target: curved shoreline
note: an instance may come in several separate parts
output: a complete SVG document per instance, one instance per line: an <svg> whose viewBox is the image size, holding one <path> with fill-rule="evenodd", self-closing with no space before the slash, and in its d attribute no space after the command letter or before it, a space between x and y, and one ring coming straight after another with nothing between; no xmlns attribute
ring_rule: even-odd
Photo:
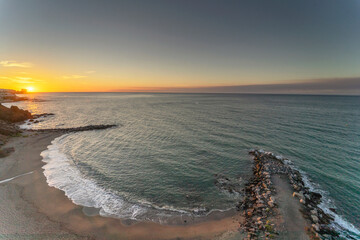
<svg viewBox="0 0 360 240"><path fill-rule="evenodd" d="M64 194L76 204L83 207L97 209L91 212L97 212L97 214L106 217L118 218L127 221L125 222L147 221L159 223L163 225L182 225L190 223L192 224L214 219L218 219L227 216L233 216L236 212L236 207L234 206L227 209L213 209L209 210L197 209L177 209L173 207L159 207L148 202L129 202L114 193L110 190L103 189L94 181L83 176L81 172L73 165L72 160L60 151L59 147L63 138L67 137L67 131L65 135L55 138L47 148L48 149L41 152L42 160L45 164L42 168L47 182L49 186L54 187L64 192Z"/></svg>
<svg viewBox="0 0 360 240"><path fill-rule="evenodd" d="M74 199L69 200L67 192L49 186L41 168L44 168L40 155L53 140L67 133L82 131L98 130L116 127L116 125L91 125L75 128L28 130L23 132L24 139L19 136L10 140L10 148L15 147L15 152L4 159L8 165L4 168L0 167L1 176L8 176L8 179L1 179L0 184L4 184L12 190L12 186L21 189L18 197L35 207L36 211L31 214L35 216L39 213L48 220L47 224L61 225L58 231L68 231L72 238L89 238L101 239L105 236L112 237L117 235L116 239L167 239L175 237L209 239L222 235L241 236L241 238L256 239L260 237L271 238L278 235L295 237L300 234L303 238L309 237L313 239L323 238L328 239L340 237L333 224L338 216L333 214L321 206L321 194L314 192L306 183L306 178L297 170L289 165L284 158L262 150L254 150L249 153L254 156L254 165L253 176L244 190L245 198L238 206L240 212L228 211L221 212L214 211L203 217L180 216L180 218L175 217L169 222L159 224L153 221L134 222L123 218L114 218L110 215L99 216L91 212L92 205L86 207L73 203ZM238 188L234 189L231 184L224 186L232 191L239 192ZM289 236L289 229L295 228L297 235ZM287 218L287 214L297 216L293 219ZM44 118L50 114L38 115ZM19 152L19 148L24 148L23 152ZM23 174L31 171L34 174ZM290 205L293 209L286 207ZM85 214L88 210L89 214Z"/></svg>
<svg viewBox="0 0 360 240"><path fill-rule="evenodd" d="M259 215L263 225L256 224L248 217L247 212L252 209L254 214L257 210L250 206L243 207L239 205L239 213L229 212L218 215L212 215L196 221L189 220L185 223L174 225L163 225L152 222L136 222L90 214L86 216L84 207L75 204L65 196L64 192L48 185L42 169L44 164L40 155L51 143L55 138L63 136L63 132L45 132L25 131L26 138L20 137L11 138L8 145L15 148L15 152L5 158L0 168L1 176L7 179L32 171L33 173L14 179L3 184L11 188L16 187L21 189L19 198L35 207L36 211L31 214L35 216L39 213L47 218L47 224L61 226L58 231L67 231L74 239L89 238L101 239L105 236L117 236L116 239L169 239L175 237L188 238L213 239L217 236L223 235L232 236L241 236L240 240L250 234L249 239L256 239L255 237L266 235L266 219ZM288 180L279 188L282 192L286 187L299 188L295 193L300 193L301 189L309 191L300 173L286 164L284 159L269 153L254 151L254 175L259 177L259 185L266 184L268 189L271 185L268 180L276 182L271 174L282 172ZM279 228L282 215L277 209L274 215L270 216L270 225L274 223L274 229L268 232L268 236L278 233L282 234L284 230ZM293 190L285 197L285 201L297 199L296 201L299 205L302 201L309 201L306 196L312 192L303 192L303 196L296 194L292 198ZM316 234L323 234L324 226L318 225L320 231L317 231L317 226L308 219L308 227L310 231L310 236L316 237ZM257 167L258 163L265 164L269 162L273 162L268 167L269 174L263 171L263 167ZM253 180L250 180L246 190L250 193L256 193L255 185L251 186ZM318 208L319 203L311 204L312 209L307 209L304 215L314 209L323 214ZM284 204L277 205L280 198L274 193L274 209ZM249 204L252 200L248 196L242 203ZM259 234L254 226L258 227L263 232ZM301 232L306 233L306 229L300 229ZM287 181L294 181L291 186ZM276 183L275 188L282 184ZM255 220L259 221L255 213ZM269 205L268 201L263 203ZM271 194L268 199L271 200Z"/></svg>
<svg viewBox="0 0 360 240"><path fill-rule="evenodd" d="M65 230L72 236L79 236L72 239L92 238L99 239L171 239L175 237L190 239L192 238L207 239L211 239L224 234L233 236L238 234L238 222L243 220L239 213L208 218L204 221L195 223L188 222L182 225L162 225L151 222L137 222L130 225L124 224L120 219L98 216L86 216L83 212L83 207L76 205L69 199L65 195L62 191L48 185L42 171L43 162L40 153L46 149L53 139L62 135L62 133L56 132L44 133L24 132L30 136L25 138L19 137L10 139L8 144L15 147L15 152L4 159L8 168L1 168L0 172L5 179L32 169L34 173L21 177L5 184L10 187L21 188L21 196L18 197L33 205L36 210L30 214L35 216L38 214L46 218L40 224L55 226L58 232L62 232ZM23 226L24 232L28 226ZM13 222L8 224L17 224ZM4 230L0 229L0 233Z"/></svg>

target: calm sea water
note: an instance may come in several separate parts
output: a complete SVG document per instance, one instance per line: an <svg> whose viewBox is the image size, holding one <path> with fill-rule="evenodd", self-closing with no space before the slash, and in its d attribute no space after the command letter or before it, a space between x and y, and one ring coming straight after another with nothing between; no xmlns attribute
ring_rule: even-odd
<svg viewBox="0 0 360 240"><path fill-rule="evenodd" d="M94 131L68 134L55 140L48 150L42 153L47 164L44 171L50 185L62 189L76 204L100 208L102 215L143 220L164 221L170 216L186 214L196 216L207 214L213 210L225 210L234 206L239 197L219 190L214 184L214 174L223 174L244 183L251 172L251 160L247 153L250 148L260 148L285 156L306 175L311 186L324 195L323 208L336 207L336 226L355 238L360 238L360 115L360 97L346 96L255 95L233 94L155 94L95 93L53 93L34 96L48 101L41 102L20 102L15 104L34 113L50 112L57 114L38 124L24 126L34 128L54 128L80 126L91 124L118 124L119 127L102 131Z"/></svg>

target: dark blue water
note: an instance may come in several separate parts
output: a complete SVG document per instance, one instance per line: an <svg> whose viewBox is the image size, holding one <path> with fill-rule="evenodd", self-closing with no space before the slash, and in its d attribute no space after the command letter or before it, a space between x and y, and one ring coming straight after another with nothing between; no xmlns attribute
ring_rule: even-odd
<svg viewBox="0 0 360 240"><path fill-rule="evenodd" d="M229 94L132 94L110 93L55 93L36 96L50 101L17 104L38 113L51 111L57 115L31 127L38 128L78 126L89 124L119 124L118 128L103 131L85 132L67 135L56 140L43 155L47 163L45 171L49 184L64 190L69 197L78 204L102 208L102 214L126 218L160 220L170 215L183 214L203 215L215 209L224 210L233 207L239 196L228 194L216 188L213 183L215 174L221 173L244 182L251 172L251 161L247 154L250 148L261 148L285 156L308 177L310 185L324 194L323 208L335 207L337 211L336 219L337 225L354 236L359 238L360 215L360 97L350 96L253 95Z"/></svg>

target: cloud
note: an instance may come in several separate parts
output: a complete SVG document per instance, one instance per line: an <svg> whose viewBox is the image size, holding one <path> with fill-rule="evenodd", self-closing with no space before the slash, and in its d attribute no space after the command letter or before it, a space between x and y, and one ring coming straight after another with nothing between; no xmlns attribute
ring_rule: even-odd
<svg viewBox="0 0 360 240"><path fill-rule="evenodd" d="M78 75L65 75L67 76L62 76L62 78L67 79L78 79L87 77L88 76Z"/></svg>
<svg viewBox="0 0 360 240"><path fill-rule="evenodd" d="M89 77L85 75L81 75L75 74L73 75L66 75L62 76L62 78L67 79L77 79ZM88 74L92 74L96 72L92 70L88 70L90 71L86 71L83 73Z"/></svg>
<svg viewBox="0 0 360 240"><path fill-rule="evenodd" d="M17 83L26 84L31 84L35 83L42 82L42 80L36 79L34 79L30 77L24 77L18 76L14 77L0 76L0 79L3 79L12 81Z"/></svg>
<svg viewBox="0 0 360 240"><path fill-rule="evenodd" d="M356 77L352 78L337 78L315 79L311 79L295 82L297 83L271 84L247 85L219 86L199 87L174 87L152 88L138 88L128 89L128 91L139 92L174 92L197 93L252 93L275 94L321 94L354 95L360 95L360 77ZM124 91L123 89L118 91Z"/></svg>
<svg viewBox="0 0 360 240"><path fill-rule="evenodd" d="M25 79L26 80L17 79L12 79L13 82L24 84L32 84L36 82L31 80L27 80Z"/></svg>
<svg viewBox="0 0 360 240"><path fill-rule="evenodd" d="M15 67L28 68L32 67L32 64L28 62L20 62L5 60L7 61L0 61L0 65L2 65L4 67Z"/></svg>
<svg viewBox="0 0 360 240"><path fill-rule="evenodd" d="M0 80L2 81L7 80L6 82L10 80L11 82L12 80L12 79L8 77L2 76L0 76Z"/></svg>
<svg viewBox="0 0 360 240"><path fill-rule="evenodd" d="M33 78L29 77L16 77L17 79L24 80L30 80Z"/></svg>

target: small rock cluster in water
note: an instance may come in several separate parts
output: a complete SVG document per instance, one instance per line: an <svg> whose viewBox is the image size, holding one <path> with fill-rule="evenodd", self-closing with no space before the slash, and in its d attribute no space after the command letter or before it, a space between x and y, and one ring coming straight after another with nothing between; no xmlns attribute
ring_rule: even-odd
<svg viewBox="0 0 360 240"><path fill-rule="evenodd" d="M244 211L245 223L241 226L241 230L247 233L247 239L253 239L262 238L269 239L278 234L275 228L275 225L270 222L271 217L276 216L276 211L277 205L274 197L275 189L271 180L271 176L275 174L282 174L288 176L289 180L294 190L293 197L298 198L302 206L301 211L303 215L311 224L309 231L310 236L314 239L318 239L322 238L329 239L335 239L339 234L333 229L329 225L334 219L323 211L319 206L322 197L321 194L310 191L308 187L305 186L300 172L294 169L289 165L284 162L285 159L270 152L266 152L262 150L253 150L248 153L254 156L254 161L253 176L245 186L244 193L244 199L236 206L239 211Z"/></svg>
<svg viewBox="0 0 360 240"><path fill-rule="evenodd" d="M46 119L43 118L47 118L45 117L56 115L52 113L44 113L42 114L33 114L32 116L33 118L28 120L27 123L27 125L30 125L32 123L37 123L42 122Z"/></svg>
<svg viewBox="0 0 360 240"><path fill-rule="evenodd" d="M222 191L231 194L241 194L243 191L241 184L242 179L240 178L236 179L232 179L228 177L221 174L214 174L215 179L214 184Z"/></svg>

